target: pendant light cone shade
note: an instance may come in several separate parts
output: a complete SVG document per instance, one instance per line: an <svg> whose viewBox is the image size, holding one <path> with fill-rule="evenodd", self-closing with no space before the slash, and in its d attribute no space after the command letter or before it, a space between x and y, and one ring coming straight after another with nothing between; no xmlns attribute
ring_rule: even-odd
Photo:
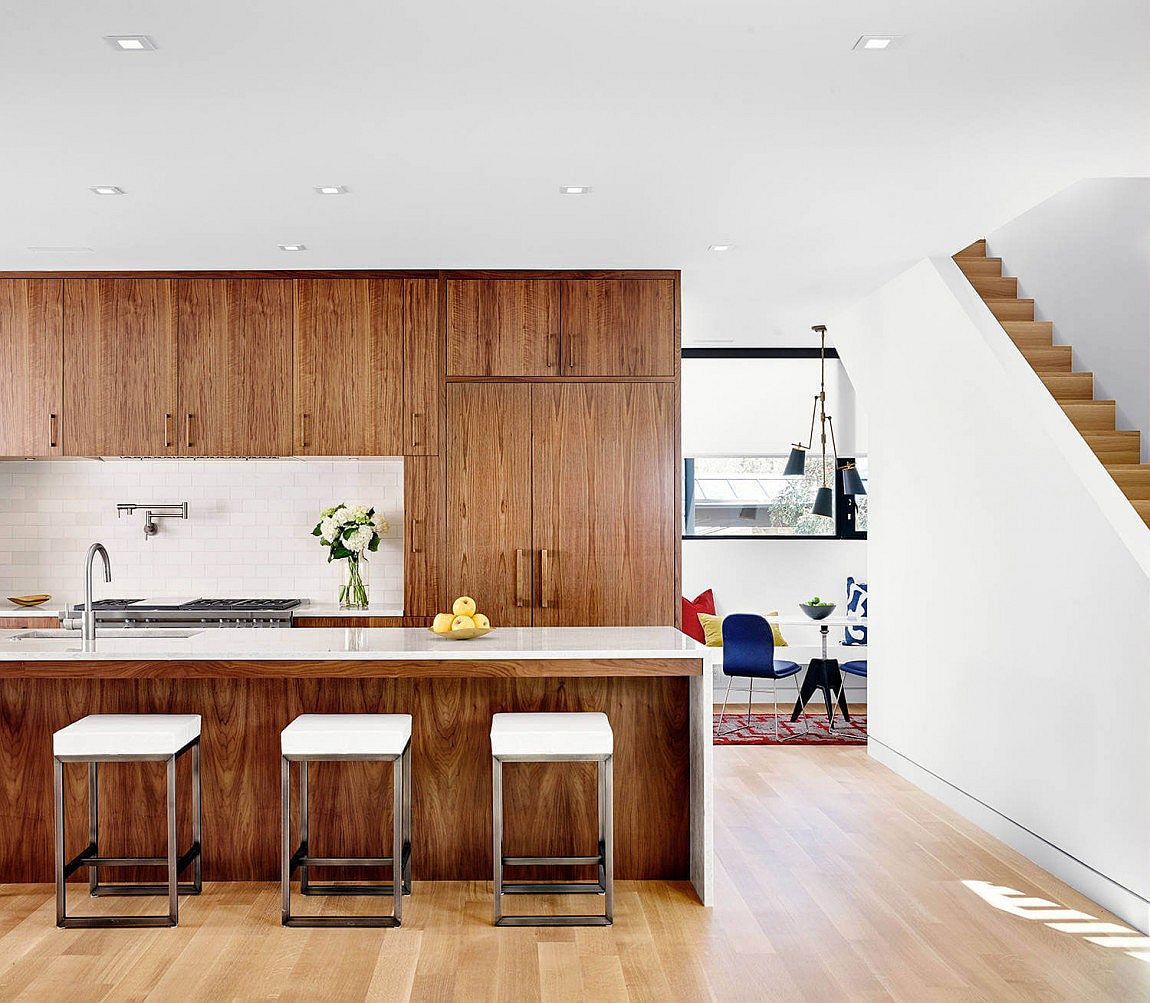
<svg viewBox="0 0 1150 1003"><path fill-rule="evenodd" d="M790 452L786 466L783 472L783 476L803 476L805 473L805 468L806 448L799 446L793 446Z"/></svg>
<svg viewBox="0 0 1150 1003"><path fill-rule="evenodd" d="M833 516L833 492L831 488L824 487L817 490L812 508L812 514L820 516L830 517Z"/></svg>
<svg viewBox="0 0 1150 1003"><path fill-rule="evenodd" d="M866 491L861 478L856 467L849 465L842 469L843 485L843 493L851 496L866 495Z"/></svg>

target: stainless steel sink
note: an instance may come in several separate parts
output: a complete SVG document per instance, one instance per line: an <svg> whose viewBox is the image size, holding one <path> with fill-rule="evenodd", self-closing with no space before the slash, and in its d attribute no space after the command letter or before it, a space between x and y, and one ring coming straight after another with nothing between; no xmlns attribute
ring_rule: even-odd
<svg viewBox="0 0 1150 1003"><path fill-rule="evenodd" d="M145 639L152 640L172 640L189 638L204 632L200 630L149 628L132 628L116 630L102 630L98 632L97 640ZM54 640L68 642L78 642L82 639L78 630L58 629L46 629L44 630L25 630L12 635L7 639L12 642L27 641L41 641Z"/></svg>

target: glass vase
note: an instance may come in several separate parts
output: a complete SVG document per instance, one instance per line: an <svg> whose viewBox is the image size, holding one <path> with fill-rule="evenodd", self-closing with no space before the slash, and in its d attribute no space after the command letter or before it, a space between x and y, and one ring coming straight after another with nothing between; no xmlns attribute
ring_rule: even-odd
<svg viewBox="0 0 1150 1003"><path fill-rule="evenodd" d="M369 603L368 572L369 568L367 560L360 556L353 556L345 559L339 597L339 605L342 610L367 610Z"/></svg>

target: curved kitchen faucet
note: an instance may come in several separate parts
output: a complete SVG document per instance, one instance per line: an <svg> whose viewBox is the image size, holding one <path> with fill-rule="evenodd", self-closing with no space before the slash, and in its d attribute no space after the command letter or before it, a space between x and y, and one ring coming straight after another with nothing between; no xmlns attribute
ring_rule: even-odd
<svg viewBox="0 0 1150 1003"><path fill-rule="evenodd" d="M96 542L90 546L87 553L85 569L85 601L82 619L82 634L83 646L87 651L94 647L96 636L96 621L93 605L93 585L92 574L94 558L98 552L104 561L105 581L110 583L112 579L109 556L102 543Z"/></svg>

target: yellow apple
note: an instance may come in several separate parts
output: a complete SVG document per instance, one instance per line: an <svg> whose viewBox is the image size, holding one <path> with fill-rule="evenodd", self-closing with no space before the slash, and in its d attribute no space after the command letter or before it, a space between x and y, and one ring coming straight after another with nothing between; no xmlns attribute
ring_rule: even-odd
<svg viewBox="0 0 1150 1003"><path fill-rule="evenodd" d="M454 631L468 629L473 629L476 625L472 617L467 615L456 615L451 624L451 630Z"/></svg>
<svg viewBox="0 0 1150 1003"><path fill-rule="evenodd" d="M472 618L476 627L483 629L490 629L490 622L487 616L484 614L476 612Z"/></svg>
<svg viewBox="0 0 1150 1003"><path fill-rule="evenodd" d="M471 617L476 613L477 605L474 599L468 596L461 596L454 601L452 611L456 617L462 616Z"/></svg>
<svg viewBox="0 0 1150 1003"><path fill-rule="evenodd" d="M448 633L452 630L453 614L449 613L440 613L435 616L432 629L436 633Z"/></svg>

